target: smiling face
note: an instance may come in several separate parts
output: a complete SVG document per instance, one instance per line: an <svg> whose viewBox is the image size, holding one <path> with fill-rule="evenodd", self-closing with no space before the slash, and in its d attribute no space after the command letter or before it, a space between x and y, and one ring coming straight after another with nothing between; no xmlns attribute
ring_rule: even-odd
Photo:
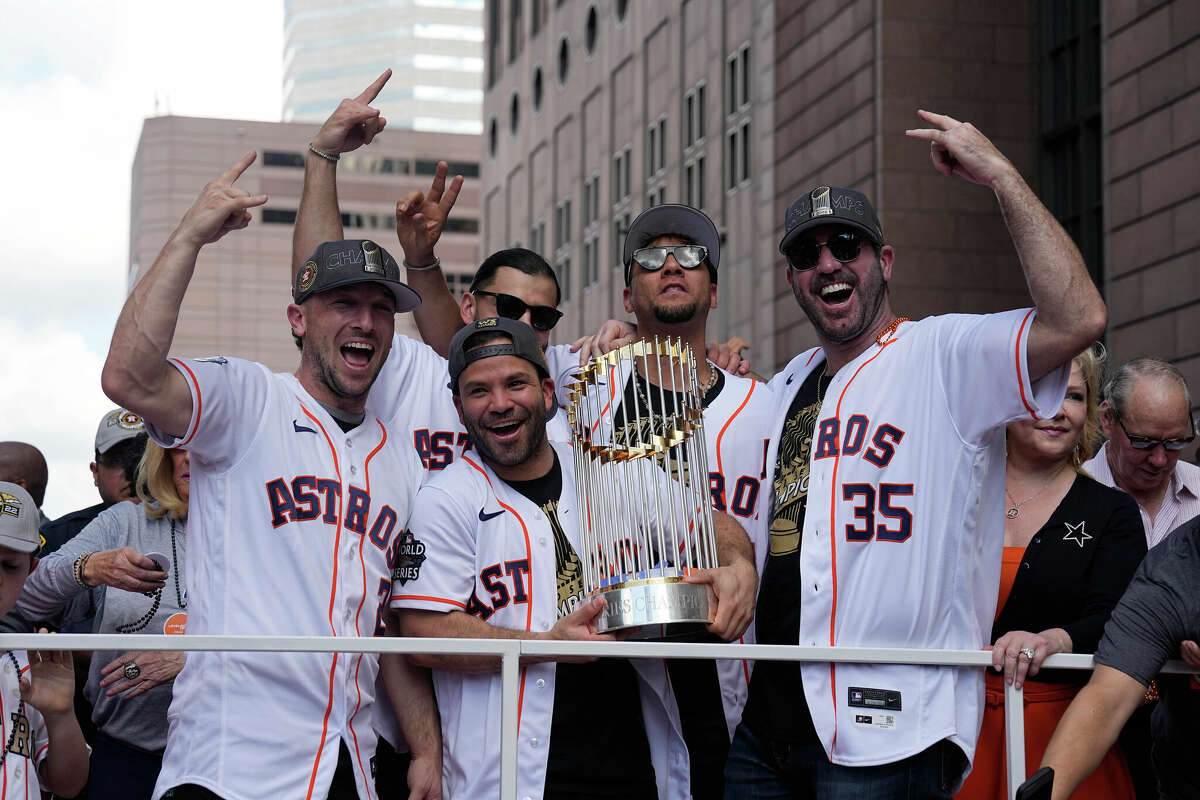
<svg viewBox="0 0 1200 800"><path fill-rule="evenodd" d="M1063 405L1053 417L1036 420L1023 420L1009 424L1007 428L1009 452L1030 460L1046 463L1059 462L1069 460L1084 431L1088 408L1088 394L1082 371L1076 362L1072 368Z"/></svg>
<svg viewBox="0 0 1200 800"><path fill-rule="evenodd" d="M821 247L817 265L808 271L787 267L787 277L798 303L814 326L823 344L849 345L857 342L872 332L885 317L890 319L891 313L887 301L887 283L890 279L894 254L891 246L883 245L877 258L870 241L864 238L858 257L851 262L843 263L834 258L827 247ZM831 234L844 230L840 225L815 227L803 236L823 245Z"/></svg>
<svg viewBox="0 0 1200 800"><path fill-rule="evenodd" d="M287 313L294 333L302 338L300 382L317 400L352 413L361 413L368 392L388 355L395 324L394 298L381 284L365 282L327 290L308 298L302 306L290 305Z"/></svg>
<svg viewBox="0 0 1200 800"><path fill-rule="evenodd" d="M1165 490L1180 456L1180 451L1168 451L1161 444L1146 450L1134 449L1127 434L1162 439L1183 438L1192 434L1187 399L1181 387L1175 381L1155 376L1144 376L1136 379L1120 418L1106 402L1101 415L1101 425L1109 440L1107 450L1108 462L1117 486L1135 496L1158 494Z"/></svg>
<svg viewBox="0 0 1200 800"><path fill-rule="evenodd" d="M667 325L684 325L695 322L703 330L709 310L717 306L717 285L712 282L706 262L692 269L682 268L673 255L668 255L662 268L654 271L647 270L634 261L629 286L623 290L624 310L635 315L639 328ZM650 241L647 246L654 247L678 245L692 243L677 237L663 236Z"/></svg>
<svg viewBox="0 0 1200 800"><path fill-rule="evenodd" d="M468 365L460 375L455 405L475 447L483 458L502 478L519 479L532 470L531 478L542 475L536 465L539 455L548 455L549 447L546 436L546 419L554 397L553 381L542 377L530 361L512 355L500 355L480 359Z"/></svg>

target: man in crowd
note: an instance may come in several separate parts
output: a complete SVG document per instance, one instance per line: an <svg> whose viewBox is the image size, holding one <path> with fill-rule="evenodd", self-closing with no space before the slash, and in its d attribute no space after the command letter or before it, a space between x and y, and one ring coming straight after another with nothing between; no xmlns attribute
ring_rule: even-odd
<svg viewBox="0 0 1200 800"><path fill-rule="evenodd" d="M48 480L48 469L46 461L40 450L31 444L17 441L0 442L0 481L6 481L22 486L33 498L37 505L40 522L39 527L49 522L41 508L44 501Z"/></svg>
<svg viewBox="0 0 1200 800"><path fill-rule="evenodd" d="M1177 367L1163 360L1147 357L1132 360L1121 366L1106 383L1101 411L1101 425L1107 440L1093 459L1084 464L1084 468L1099 482L1118 488L1133 496L1140 509L1149 547L1153 548L1177 527L1200 513L1200 467L1180 460L1180 452L1195 439L1195 428L1191 413L1190 393L1185 379Z"/></svg>
<svg viewBox="0 0 1200 800"><path fill-rule="evenodd" d="M1147 685L1186 642L1200 639L1200 534L1200 516L1179 527L1149 551L1124 596L1114 610L1095 655L1096 667L1090 680L1070 704L1048 745L1041 764L1054 769L1053 799L1066 800L1099 763L1133 712L1141 705ZM1153 714L1153 760L1159 796L1169 800L1200 797L1200 762L1196 757L1196 744L1200 739L1200 683L1194 675L1164 675L1157 678L1161 698Z"/></svg>
<svg viewBox="0 0 1200 800"><path fill-rule="evenodd" d="M990 188L998 200L1036 308L981 316L955 315L910 322L892 312L887 288L896 260L867 197L854 190L822 185L799 197L787 210L782 250L792 291L814 328L821 347L800 354L771 380L777 413L768 459L774 482L769 551L757 608L759 641L768 641L764 627L800 644L965 649L983 648L994 612L1001 560L1006 422L1056 412L1064 395L1070 359L1104 331L1106 309L1074 244L1006 158L975 127L938 114L919 112L930 128L908 131L908 136L930 143L934 168ZM766 791L816 797L951 797L967 770L983 716L981 670L923 666L808 663L789 671L756 669L726 769L726 798Z"/></svg>
<svg viewBox="0 0 1200 800"><path fill-rule="evenodd" d="M436 476L417 494L418 509L403 542L392 595L399 631L404 636L537 639L612 640L612 635L596 636L595 625L606 604L601 597L584 602L574 461L570 446L548 440L545 420L554 403L554 386L532 329L517 321L494 317L475 321L453 336L448 370L457 408L476 449ZM582 664L524 661L519 716L518 795L653 798L690 798L687 758L680 731L677 708L662 664L640 659L606 659ZM449 797L494 797L499 795L500 740L491 726L500 714L501 684L495 657L415 655L412 660L433 668L446 747L445 790ZM706 573L694 572L687 580L711 584L717 603L711 631L726 640L738 637L749 624L756 581L751 546L743 530L728 515L714 514L719 567ZM660 479L667 480L649 461L639 461Z"/></svg>
<svg viewBox="0 0 1200 800"><path fill-rule="evenodd" d="M233 185L256 157L251 152L205 189L132 292L118 320L102 377L103 390L118 403L144 417L149 434L164 447L186 447L191 459L188 550L189 634L361 636L375 633L384 598L377 598L379 583L389 571L395 542L423 473L412 449L365 409L368 392L388 355L396 313L414 308L420 298L400 281L398 264L380 246L366 239L321 244L297 276L286 316L301 348L297 373L271 375L263 365L224 357L197 360L168 358L180 307L202 247L251 222L250 209L267 202ZM378 658L363 654L195 652L175 681L171 726L155 798L245 797L374 798L372 716ZM436 731L413 731L411 742L437 742ZM408 681L409 697L432 688L416 679Z"/></svg>
<svg viewBox="0 0 1200 800"><path fill-rule="evenodd" d="M95 505L69 513L43 526L41 530L43 545L40 555L44 556L54 551L86 526L102 511L115 503L136 498L133 485L138 464L144 451L147 440L144 424L139 416L124 409L114 409L104 415L98 426L94 447L94 459L89 465L101 502Z"/></svg>

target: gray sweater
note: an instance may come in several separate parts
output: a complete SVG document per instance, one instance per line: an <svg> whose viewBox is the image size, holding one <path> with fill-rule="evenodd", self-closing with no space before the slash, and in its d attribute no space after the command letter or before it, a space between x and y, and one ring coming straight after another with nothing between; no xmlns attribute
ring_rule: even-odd
<svg viewBox="0 0 1200 800"><path fill-rule="evenodd" d="M85 692L94 707L93 720L101 732L126 744L152 751L164 749L167 735L167 710L172 694L172 684L160 685L131 700L119 696L109 697L99 687L102 667L123 653L139 649L134 633L163 634L169 619L183 613L187 598L183 565L186 549L186 520L174 521L175 553L172 557L172 524L168 518L147 519L142 506L123 501L102 512L77 535L41 561L26 582L16 607L23 616L35 620L51 620L61 627L86 616L93 606L95 610L93 629L95 633L118 633L118 626L139 625L153 605L153 597L104 586L83 590L73 579L73 562L83 552L97 552L129 546L144 554L155 553L172 562L158 609L145 626L130 634L129 646L121 651L94 651ZM183 618L177 617L172 622L172 631Z"/></svg>

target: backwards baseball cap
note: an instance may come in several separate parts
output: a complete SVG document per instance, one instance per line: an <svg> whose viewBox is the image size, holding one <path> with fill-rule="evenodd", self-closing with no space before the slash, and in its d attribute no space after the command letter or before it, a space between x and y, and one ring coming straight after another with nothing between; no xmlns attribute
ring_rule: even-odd
<svg viewBox="0 0 1200 800"><path fill-rule="evenodd" d="M805 231L821 225L839 224L859 230L878 246L884 246L884 239L881 227L872 205L864 194L856 190L839 187L819 186L794 200L788 207L785 218L785 234L779 245L781 253Z"/></svg>
<svg viewBox="0 0 1200 800"><path fill-rule="evenodd" d="M30 494L20 485L9 482L0 482L0 545L24 553L33 553L41 546L41 540L38 528L40 519L37 506Z"/></svg>
<svg viewBox="0 0 1200 800"><path fill-rule="evenodd" d="M105 453L118 443L146 433L143 420L139 415L122 408L117 408L105 414L98 427L95 439L95 450L101 454Z"/></svg>
<svg viewBox="0 0 1200 800"><path fill-rule="evenodd" d="M300 304L313 295L337 287L366 282L378 283L387 287L393 296L397 312L410 311L421 303L420 295L400 280L399 266L391 255L372 240L349 239L340 241L333 241L322 243L297 273L293 290L294 303Z"/></svg>
<svg viewBox="0 0 1200 800"><path fill-rule="evenodd" d="M720 237L712 220L701 211L683 204L662 204L646 209L634 220L626 234L623 251L623 263L625 267L625 280L627 287L631 282L634 251L640 248L644 242L666 234L678 234L706 248L711 280L716 283L720 252Z"/></svg>
<svg viewBox="0 0 1200 800"><path fill-rule="evenodd" d="M450 390L457 393L459 377L468 365L477 361L494 356L511 355L524 359L534 365L544 377L549 377L549 371L543 353L533 329L521 321L502 317L490 317L476 320L460 329L452 339L449 351ZM467 350L469 339L479 333L498 333L508 337L510 341L497 341Z"/></svg>

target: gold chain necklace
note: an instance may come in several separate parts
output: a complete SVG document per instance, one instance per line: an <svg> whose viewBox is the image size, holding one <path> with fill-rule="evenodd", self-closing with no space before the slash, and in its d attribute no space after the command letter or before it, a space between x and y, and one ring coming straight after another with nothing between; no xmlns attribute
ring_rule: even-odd
<svg viewBox="0 0 1200 800"><path fill-rule="evenodd" d="M1020 501L1015 501L1006 486L1005 492L1006 498L1012 504L1007 508L1006 515L1007 519L1016 519L1019 515L1021 506L1038 497L1052 485L1062 473L1068 464L1064 464L1056 473L1041 486L1037 491Z"/></svg>
<svg viewBox="0 0 1200 800"><path fill-rule="evenodd" d="M717 382L718 376L718 369L714 363L706 359L710 369L710 377L703 389L700 396L702 409L707 407L707 396ZM640 400L644 405L649 414L653 409L643 384L648 382L648 378L643 378L634 370L634 383ZM672 390L671 395L677 395L681 392ZM666 413L664 408L662 413Z"/></svg>

